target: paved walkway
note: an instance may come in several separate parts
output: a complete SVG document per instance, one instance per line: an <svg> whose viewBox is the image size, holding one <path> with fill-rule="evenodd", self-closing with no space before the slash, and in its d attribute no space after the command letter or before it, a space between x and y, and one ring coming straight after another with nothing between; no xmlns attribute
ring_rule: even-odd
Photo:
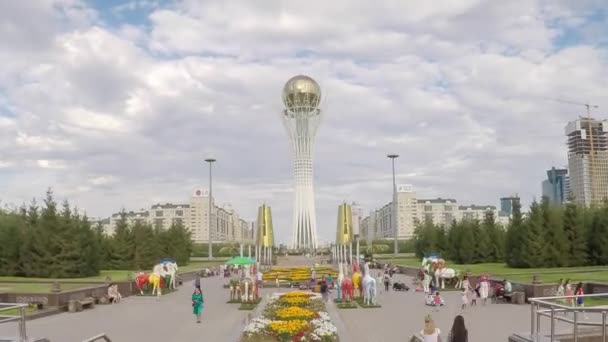
<svg viewBox="0 0 608 342"><path fill-rule="evenodd" d="M376 309L338 309L339 316L352 338L352 342L377 342L408 341L408 338L422 330L424 323L424 317L428 314L432 315L445 340L453 322L454 316L463 315L469 332L469 341L487 341L506 342L511 334L529 331L531 318L530 305L494 304L482 305L479 299L477 306L468 308L465 312L461 311L461 301L460 292L454 291L441 293L446 302L446 306L442 307L436 312L424 303L424 295L419 292L401 292L391 291L384 293L383 286L379 296L379 301L383 308ZM401 275L394 275L394 278L411 286L412 278ZM548 321L543 320L543 331L548 327ZM559 327L564 330L564 325Z"/></svg>
<svg viewBox="0 0 608 342"><path fill-rule="evenodd" d="M122 303L115 305L98 305L94 308L78 313L65 313L27 322L28 336L47 337L53 342L80 342L84 339L104 332L114 341L180 342L201 341L237 341L250 311L238 311L238 304L226 304L229 292L221 287L225 278L213 277L215 278L203 278L201 283L205 297L205 304L202 324L196 324L191 309L191 286L187 283L177 291L162 297L158 300L154 297L129 297L124 299ZM16 324L2 324L0 328L0 336L15 336L17 329ZM262 295L270 291L263 289Z"/></svg>
<svg viewBox="0 0 608 342"><path fill-rule="evenodd" d="M153 297L128 297L119 305L97 305L94 309L72 314L65 313L27 322L29 336L48 337L53 342L80 342L84 339L104 332L115 341L179 342L202 341L236 342L251 312L238 310L238 304L226 304L229 292L221 287L227 279L216 277L201 279L205 297L205 306L202 324L196 324L190 305L191 286L187 283L176 292L157 299ZM461 313L459 292L447 292L443 294L448 304L435 313L431 307L425 306L421 292L379 292L379 299L382 309L337 309L333 303L328 303L328 310L339 331L342 342L383 342L404 341L422 329L424 315L431 313L446 337L455 316ZM480 304L463 313L470 335L470 341L507 341L507 337L514 332L523 332L530 328L530 307L526 305L494 304L484 306ZM0 336L13 336L17 330L16 324L2 324L0 328ZM262 289L262 296L276 292L275 288ZM410 284L412 279L399 275L394 276Z"/></svg>

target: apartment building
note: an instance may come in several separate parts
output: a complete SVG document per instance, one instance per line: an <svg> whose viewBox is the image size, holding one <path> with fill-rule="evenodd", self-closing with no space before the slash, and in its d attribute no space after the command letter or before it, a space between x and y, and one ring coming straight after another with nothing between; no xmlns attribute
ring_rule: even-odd
<svg viewBox="0 0 608 342"><path fill-rule="evenodd" d="M417 217L420 222L426 222L428 221L438 225L448 226L455 220L457 221L461 219L458 203L455 199L449 199L437 198L435 199L421 199L417 200L418 211L419 215Z"/></svg>
<svg viewBox="0 0 608 342"><path fill-rule="evenodd" d="M465 206L459 205L457 200L440 198L428 199L418 199L412 185L402 184L397 187L397 206L390 202L379 209L371 211L369 215L361 220L361 238L369 241L376 239L389 239L395 237L393 221L395 217L392 212L396 209L397 215L398 239L408 239L413 237L415 228L417 223L426 221L447 227L454 221L459 221L463 219L477 219L482 220L487 210L491 210L495 215L496 222L503 225L508 224L509 215L500 215L496 207L489 205L484 206L474 205Z"/></svg>
<svg viewBox="0 0 608 342"><path fill-rule="evenodd" d="M175 204L169 203L152 205L149 210L142 209L136 212L131 211L126 213L127 223L132 224L138 222L151 224L156 227L167 229L173 224L178 222L191 231L193 241L199 243L208 242L211 235L211 241L218 242L228 241L243 242L251 242L253 238L253 227L246 221L240 218L237 212L230 205L216 206L212 197L210 200L208 191L203 189L194 189L188 204ZM104 231L110 235L114 233L116 223L120 218L120 213L114 213L109 220L109 224L104 226ZM209 216L211 216L211 229L209 229ZM211 201L211 213L209 213L209 201Z"/></svg>

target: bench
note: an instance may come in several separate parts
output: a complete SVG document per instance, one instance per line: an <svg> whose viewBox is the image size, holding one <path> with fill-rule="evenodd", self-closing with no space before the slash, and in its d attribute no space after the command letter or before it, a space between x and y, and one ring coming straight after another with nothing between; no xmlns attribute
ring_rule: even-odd
<svg viewBox="0 0 608 342"><path fill-rule="evenodd" d="M83 299L77 300L73 299L68 301L68 311L73 313L74 312L79 312L83 310L85 308L93 308L95 304L95 299L91 297L88 297Z"/></svg>

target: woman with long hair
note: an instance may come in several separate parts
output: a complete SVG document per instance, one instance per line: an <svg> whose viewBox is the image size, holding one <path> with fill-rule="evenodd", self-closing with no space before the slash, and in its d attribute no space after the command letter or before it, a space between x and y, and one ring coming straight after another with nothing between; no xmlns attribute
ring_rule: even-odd
<svg viewBox="0 0 608 342"><path fill-rule="evenodd" d="M441 332L440 329L436 328L435 324L430 314L425 317L424 324L424 328L420 333L423 337L423 341L426 342L440 342L442 341L440 335Z"/></svg>
<svg viewBox="0 0 608 342"><path fill-rule="evenodd" d="M468 342L468 332L466 328L463 316L459 315L455 317L455 318L450 332L448 336L448 342Z"/></svg>

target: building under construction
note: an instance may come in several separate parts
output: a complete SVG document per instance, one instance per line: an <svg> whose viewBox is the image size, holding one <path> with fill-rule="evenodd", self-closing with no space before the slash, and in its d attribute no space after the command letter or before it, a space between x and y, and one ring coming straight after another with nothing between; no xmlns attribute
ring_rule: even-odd
<svg viewBox="0 0 608 342"><path fill-rule="evenodd" d="M596 205L601 203L608 198L608 120L598 120L591 118L582 118L568 123L566 127L566 134L568 138L568 161L570 177L570 194L573 198L575 202L586 205Z"/></svg>

